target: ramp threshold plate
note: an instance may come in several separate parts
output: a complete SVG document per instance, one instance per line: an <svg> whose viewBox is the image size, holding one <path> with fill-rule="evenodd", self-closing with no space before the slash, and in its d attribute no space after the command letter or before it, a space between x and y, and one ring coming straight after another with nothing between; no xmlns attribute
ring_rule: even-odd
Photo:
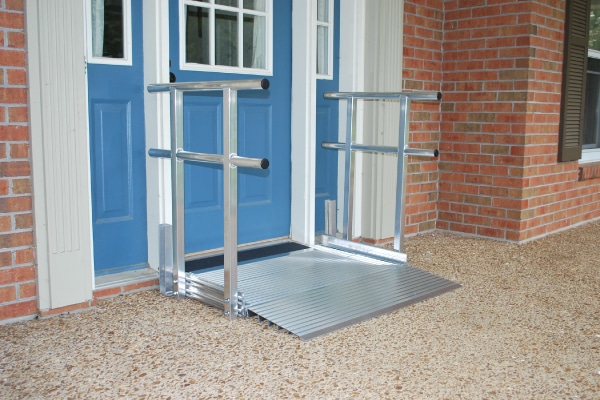
<svg viewBox="0 0 600 400"><path fill-rule="evenodd" d="M385 261L320 246L242 264L238 270L238 290L243 293L250 315L254 315L294 334L306 341L330 332L373 318L458 288L458 284L400 262ZM223 271L221 269L195 273L191 273L195 278L223 287Z"/></svg>

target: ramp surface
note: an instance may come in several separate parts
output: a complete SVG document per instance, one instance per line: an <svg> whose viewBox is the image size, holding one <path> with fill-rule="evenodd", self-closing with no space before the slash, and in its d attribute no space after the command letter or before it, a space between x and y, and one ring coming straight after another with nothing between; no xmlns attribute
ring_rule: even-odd
<svg viewBox="0 0 600 400"><path fill-rule="evenodd" d="M242 264L238 267L238 290L243 293L249 312L298 336L305 341L327 333L395 310L458 288L460 285L400 262L381 260L319 246ZM223 269L194 273L194 277L223 287Z"/></svg>

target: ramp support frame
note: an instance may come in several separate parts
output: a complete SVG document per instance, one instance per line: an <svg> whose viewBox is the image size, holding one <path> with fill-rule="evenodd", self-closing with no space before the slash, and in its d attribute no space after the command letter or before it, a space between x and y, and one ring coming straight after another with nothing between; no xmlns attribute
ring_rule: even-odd
<svg viewBox="0 0 600 400"><path fill-rule="evenodd" d="M328 92L323 95L327 99L345 99L347 102L345 143L337 142L322 142L322 148L345 151L345 166L343 216L342 239L351 243L353 236L353 219L355 168L355 152L364 152L392 154L398 155L396 197L394 224L394 250L404 254L405 205L406 181L408 162L408 155L423 157L438 157L439 153L438 149L420 149L408 147L409 139L410 109L411 101L422 101L441 100L442 94L438 92ZM374 146L355 143L357 126L356 127L357 108L358 100L399 100L400 106L400 117L398 141L398 146Z"/></svg>
<svg viewBox="0 0 600 400"><path fill-rule="evenodd" d="M175 287L179 299L188 296L203 299L211 304L223 307L226 316L233 319L246 313L243 295L238 292L237 250L238 244L238 188L237 167L244 167L265 169L269 167L269 161L264 159L241 157L237 155L237 94L238 90L269 89L269 81L266 79L204 82L190 82L148 85L147 91L151 93L166 92L170 94L170 105L171 125L170 130L171 150L161 149L149 149L148 154L152 157L170 159L171 171L172 216L171 235L165 232L165 225L160 229L164 244L160 287L163 294L175 294ZM216 291L210 285L190 281L185 271L184 226L184 161L223 165L224 195L224 292ZM223 97L223 154L208 154L192 152L184 150L183 103L184 94L188 92L213 92L221 90ZM172 261L167 257L169 237L170 237Z"/></svg>

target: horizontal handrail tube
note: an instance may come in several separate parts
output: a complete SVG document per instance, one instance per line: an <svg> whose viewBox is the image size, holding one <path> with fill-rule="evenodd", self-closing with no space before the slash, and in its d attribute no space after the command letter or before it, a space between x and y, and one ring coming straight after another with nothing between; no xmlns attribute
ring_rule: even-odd
<svg viewBox="0 0 600 400"><path fill-rule="evenodd" d="M151 148L148 150L148 154L150 157L161 158L171 158L171 151L169 150L162 149Z"/></svg>
<svg viewBox="0 0 600 400"><path fill-rule="evenodd" d="M167 92L174 90L185 92L186 91L208 91L221 90L226 88L230 88L236 90L240 90L261 89L265 90L269 88L270 84L269 80L265 78L261 79L245 80L235 80L200 82L186 82L162 84L151 84L147 86L148 93Z"/></svg>
<svg viewBox="0 0 600 400"><path fill-rule="evenodd" d="M425 92L419 91L417 92L328 92L324 93L324 98L330 98L347 99L351 98L362 99L392 99L409 98L413 100L441 100L442 96L442 92Z"/></svg>
<svg viewBox="0 0 600 400"><path fill-rule="evenodd" d="M376 146L356 144L352 143L350 147L351 151L372 152L383 153L387 153L398 154L398 147L386 146ZM338 142L322 142L322 148L342 150L346 150L346 144Z"/></svg>
<svg viewBox="0 0 600 400"><path fill-rule="evenodd" d="M223 155L192 152L179 149L176 153L177 159L199 162L224 165L224 160ZM243 157L233 154L229 158L230 163L238 167L242 167L260 169L267 169L270 164L269 160L265 158L253 158ZM149 156L160 158L171 158L172 154L170 150L150 148L148 151Z"/></svg>
<svg viewBox="0 0 600 400"><path fill-rule="evenodd" d="M269 160L265 158L253 158L243 157L232 154L229 159L231 164L239 167L243 167L259 169L267 169L270 164Z"/></svg>
<svg viewBox="0 0 600 400"><path fill-rule="evenodd" d="M223 164L223 155L192 152L187 151L179 149L176 153L177 158L183 160L193 161L214 164Z"/></svg>
<svg viewBox="0 0 600 400"><path fill-rule="evenodd" d="M435 149L421 149L409 148L405 148L404 151L404 155L420 156L427 157L438 157L439 155L439 150Z"/></svg>

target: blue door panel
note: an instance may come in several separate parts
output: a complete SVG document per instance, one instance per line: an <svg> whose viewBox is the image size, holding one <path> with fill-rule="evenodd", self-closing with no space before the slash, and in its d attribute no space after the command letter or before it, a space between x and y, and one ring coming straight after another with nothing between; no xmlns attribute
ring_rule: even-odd
<svg viewBox="0 0 600 400"><path fill-rule="evenodd" d="M96 275L118 272L147 266L147 245L145 151L143 62L142 45L142 0L132 0L132 42L133 54L131 66L87 63L91 173L94 262Z"/></svg>
<svg viewBox="0 0 600 400"><path fill-rule="evenodd" d="M188 134L184 135L184 148L190 151L213 154L221 151L222 147L221 138L213 134L216 130L221 130L222 122L222 104L220 99L201 99L205 101L186 102L184 109L184 131ZM185 170L185 206L187 211L215 208L220 208L219 204L222 204L222 167L208 164L200 165L193 163L186 163Z"/></svg>
<svg viewBox="0 0 600 400"><path fill-rule="evenodd" d="M272 159L272 131L270 122L272 119L272 108L269 104L261 105L245 105L239 108L238 113L240 121L240 139L238 142L238 153L248 157ZM253 205L260 203L273 203L272 181L270 177L271 170L256 170L247 170L238 176L239 185L238 188L238 200L241 207ZM246 132L248 127L252 127L252 132Z"/></svg>
<svg viewBox="0 0 600 400"><path fill-rule="evenodd" d="M212 247L218 247L222 244L216 240L215 232L223 232L222 214L223 210L223 171L222 166L209 164L199 164L186 162L184 167L185 195L185 212L186 216L185 233L185 247L190 249L196 241L201 241ZM222 99L212 96L201 96L193 94L184 96L184 148L190 151L213 154L222 152L222 139L213 132L222 130ZM200 225L196 223L201 218L206 225Z"/></svg>
<svg viewBox="0 0 600 400"><path fill-rule="evenodd" d="M110 101L108 102L93 102L92 109L95 123L93 129L95 133L92 147L94 155L92 158L94 162L93 168L95 172L93 205L96 211L96 222L103 223L118 219L130 219L132 215L132 174L131 165L132 161L130 120L131 116L130 102Z"/></svg>

